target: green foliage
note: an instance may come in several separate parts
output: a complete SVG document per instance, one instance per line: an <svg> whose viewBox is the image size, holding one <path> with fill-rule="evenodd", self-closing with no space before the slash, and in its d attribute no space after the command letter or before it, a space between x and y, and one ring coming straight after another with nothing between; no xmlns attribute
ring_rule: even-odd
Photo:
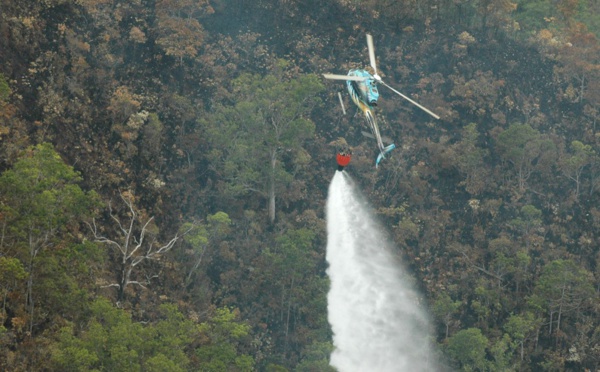
<svg viewBox="0 0 600 372"><path fill-rule="evenodd" d="M547 27L552 24L548 21L553 17L557 17L557 8L553 2L548 0L517 0L518 7L515 16L516 21L517 21L522 29L530 32L539 30Z"/></svg>
<svg viewBox="0 0 600 372"><path fill-rule="evenodd" d="M575 182L576 187L575 194L577 198L579 196L581 180L582 180L582 175L585 167L589 166L597 162L598 158L591 145L586 145L579 141L575 140L571 142L570 148L571 152L562 159L561 166L563 173L569 178Z"/></svg>
<svg viewBox="0 0 600 372"><path fill-rule="evenodd" d="M484 149L480 149L477 145L479 138L479 133L476 123L470 123L464 127L462 131L462 137L461 141L465 150L463 153L465 167L469 167L475 165L479 165L481 158L488 152Z"/></svg>
<svg viewBox="0 0 600 372"><path fill-rule="evenodd" d="M443 318L448 314L452 314L458 309L460 305L460 301L452 301L449 295L445 292L441 292L435 302L433 308L433 312L436 317Z"/></svg>
<svg viewBox="0 0 600 372"><path fill-rule="evenodd" d="M521 249L517 251L513 249L502 249L496 247L493 251L494 257L491 263L491 268L498 276L503 278L507 275L512 275L513 281L517 284L517 288L519 288L520 283L531 275L528 269L531 262L531 258L526 249ZM501 239L497 239L493 242L497 242Z"/></svg>
<svg viewBox="0 0 600 372"><path fill-rule="evenodd" d="M142 129L142 143L140 147L140 154L142 158L148 161L154 161L158 159L161 153L161 149L163 144L163 138L164 126L156 113L150 113L145 124Z"/></svg>
<svg viewBox="0 0 600 372"><path fill-rule="evenodd" d="M476 328L468 328L460 331L448 339L447 348L447 353L458 362L462 371L482 371L486 370L486 349L488 345L488 340L482 333L480 329Z"/></svg>
<svg viewBox="0 0 600 372"><path fill-rule="evenodd" d="M509 317L504 326L504 330L510 335L512 339L520 343L522 343L531 336L532 332L534 332L540 324L540 320L536 318L533 313L529 312L524 312L526 313L512 315Z"/></svg>
<svg viewBox="0 0 600 372"><path fill-rule="evenodd" d="M276 238L275 244L271 247L264 249L258 263L258 271L257 278L260 284L260 293L266 294L260 297L260 304L279 316L270 319L270 327L273 331L273 336L278 348L284 350L290 348L291 342L296 342L300 339L315 342L327 342L330 338L329 327L326 316L327 312L327 302L326 295L330 282L320 274L318 270L322 256L317 252L318 248L315 244L316 235L314 231L306 228L290 229Z"/></svg>
<svg viewBox="0 0 600 372"><path fill-rule="evenodd" d="M203 225L195 226L191 223L187 222L188 223L184 223L180 229L180 232L189 231L183 238L185 242L189 243L195 250L202 250L202 247L208 243L209 239L207 228Z"/></svg>
<svg viewBox="0 0 600 372"><path fill-rule="evenodd" d="M550 0L517 0L518 9L515 15L515 19L519 24L521 29L529 33L535 32L545 28L554 29L559 29L568 27L569 23L574 21L581 22L586 25L588 29L597 35L600 35L600 22L597 16L597 3L584 1L562 1L558 4Z"/></svg>
<svg viewBox="0 0 600 372"><path fill-rule="evenodd" d="M88 240L86 240L78 244L73 244L68 247L70 248L58 252L59 259L66 267L66 271L75 278L82 279L88 275L89 275L91 269L95 269L104 265L107 260L107 252L98 244Z"/></svg>
<svg viewBox="0 0 600 372"><path fill-rule="evenodd" d="M9 97L11 93L11 90L6 79L2 73L0 73L0 103L6 101Z"/></svg>
<svg viewBox="0 0 600 372"><path fill-rule="evenodd" d="M239 320L239 311L225 308L218 308L213 316L206 322L200 324L198 328L201 334L206 340L200 347L196 349L196 355L200 361L200 369L204 371L216 372L225 370L250 371L254 370L254 362L252 357L240 351L241 341L249 335L250 326Z"/></svg>
<svg viewBox="0 0 600 372"><path fill-rule="evenodd" d="M70 166L66 165L51 145L46 143L38 145L28 150L27 154L16 163L13 168L3 173L0 177L0 190L5 201L4 210L12 219L11 225L18 234L24 237L23 232L42 243L48 232L54 233L65 225L70 219L88 215L92 212L98 201L96 194L92 192L88 193L83 192L77 184L81 179L80 175Z"/></svg>
<svg viewBox="0 0 600 372"><path fill-rule="evenodd" d="M575 168L579 168L583 166L589 162L589 160L595 153L591 145L586 145L579 141L575 140L571 142L571 146L572 156L568 158L567 162L570 167Z"/></svg>
<svg viewBox="0 0 600 372"><path fill-rule="evenodd" d="M211 160L217 165L226 182L226 193L232 196L242 196L250 192L257 193L269 200L269 215L273 221L275 210L275 195L279 195L293 183L296 171L307 165L310 157L303 147L306 140L314 135L315 127L309 116L314 107L320 103L319 94L323 89L323 85L315 75L304 75L292 80L274 75L265 76L244 74L232 82L236 102L230 106L217 106L213 114L201 120L208 133L210 142L214 144L214 149L210 156ZM298 197L293 194L285 197Z"/></svg>
<svg viewBox="0 0 600 372"><path fill-rule="evenodd" d="M33 288L33 294L38 300L38 307L40 307L40 313L47 312L51 318L59 314L66 319L76 321L86 311L89 304L89 295L88 288L92 285L91 278L83 276L81 273L76 272L76 268L70 267L71 261L66 260L63 254L53 254L48 251L42 251L36 258L37 262L35 269L35 285ZM89 272L88 260L86 259L79 262L73 263L81 269L87 269ZM63 250L68 252L72 247L68 247Z"/></svg>
<svg viewBox="0 0 600 372"><path fill-rule="evenodd" d="M581 0L578 4L576 19L586 25L587 29L596 35L596 37L600 37L600 20L597 14L598 7L598 3L582 1Z"/></svg>
<svg viewBox="0 0 600 372"><path fill-rule="evenodd" d="M184 350L196 333L194 324L183 317L175 305L167 304L160 305L160 313L163 318L155 323L145 326L140 323L132 321L131 317L123 310L115 308L105 299L99 298L90 305L91 318L82 332L76 335L72 326L62 328L57 347L52 351L52 361L56 369L71 371L85 371L89 370L108 371L124 370L131 371L186 371L189 362Z"/></svg>
<svg viewBox="0 0 600 372"><path fill-rule="evenodd" d="M99 362L98 356L94 352L82 347L72 335L73 331L72 327L67 327L62 329L59 335L59 344L53 351L51 361L53 365L65 371L100 371L92 367Z"/></svg>
<svg viewBox="0 0 600 372"><path fill-rule="evenodd" d="M161 319L151 326L145 328L144 338L147 340L144 344L145 354L154 356L147 361L143 363L145 369L152 368L158 371L159 366L167 367L170 369L162 369L172 371L186 370L189 363L185 350L197 334L196 326L193 322L185 318L175 304L163 304L159 307Z"/></svg>
<svg viewBox="0 0 600 372"><path fill-rule="evenodd" d="M26 295L30 298L45 297L48 302L38 301L48 307L47 311L61 309L63 304L80 304L85 295L85 291L78 288L79 284L66 273L69 266L61 266L60 261L61 250L57 249L47 252L43 251L51 246L68 247L69 238L63 238L62 234L69 226L75 231L84 218L92 214L98 202L97 195L93 192L85 193L77 184L81 179L78 173L62 161L59 155L50 144L44 143L28 149L24 156L15 163L12 169L5 171L0 177L0 194L3 202L0 206L0 212L4 218L4 222L8 227L5 242L17 250L10 252L25 265L28 275ZM34 306L37 301L27 301L31 331L34 321ZM73 294L78 299L67 297ZM65 287L70 290L64 294Z"/></svg>
<svg viewBox="0 0 600 372"><path fill-rule="evenodd" d="M315 233L308 229L291 229L276 239L276 245L271 249L267 249L262 253L265 260L265 278L273 289L267 290L273 294L279 293L283 300L301 308L302 313L311 313L319 311L327 312L324 302L326 301L324 294L328 285L328 281L323 281L316 277L315 269L319 263L314 247Z"/></svg>
<svg viewBox="0 0 600 372"><path fill-rule="evenodd" d="M504 371L511 370L511 357L513 346L511 339L507 334L505 334L489 347L489 351L493 359L493 361L488 362L488 370L491 371L503 372Z"/></svg>
<svg viewBox="0 0 600 372"><path fill-rule="evenodd" d="M510 225L516 229L525 233L528 233L531 229L539 227L542 223L541 216L542 218L542 212L533 205L526 205L521 208L519 217L510 221Z"/></svg>
<svg viewBox="0 0 600 372"><path fill-rule="evenodd" d="M398 224L398 228L402 233L403 236L410 239L414 239L418 237L420 232L420 226L412 220L410 216L402 216L401 220Z"/></svg>
<svg viewBox="0 0 600 372"><path fill-rule="evenodd" d="M234 340L238 340L243 337L247 336L250 329L248 325L238 320L239 316L239 311L225 308L220 308L215 311L215 313L209 321L201 324L199 330L209 336L213 342L218 343L226 341L230 339Z"/></svg>
<svg viewBox="0 0 600 372"><path fill-rule="evenodd" d="M145 340L142 336L143 328L141 323L133 322L129 314L122 310L116 308L105 299L99 299L91 305L92 318L88 325L88 330L78 342L83 342L84 347L94 351L98 357L98 363L101 369L110 370L118 370L127 369L135 371L140 369L138 358L139 356L139 348Z"/></svg>
<svg viewBox="0 0 600 372"><path fill-rule="evenodd" d="M73 365L74 370L86 370L90 369L103 370L124 370L139 371L140 367L136 347L142 344L143 340L141 336L142 328L141 323L133 323L128 315L122 310L114 308L106 299L99 299L90 305L91 319L85 329L79 337L75 335L72 327L62 328L58 346L53 350L52 359L56 369L66 369Z"/></svg>
<svg viewBox="0 0 600 372"><path fill-rule="evenodd" d="M328 342L314 342L306 348L302 354L302 359L294 371L301 372L310 372L314 371L325 372L333 372L337 370L329 365L329 358L334 349L334 348L331 342L327 341Z"/></svg>
<svg viewBox="0 0 600 372"><path fill-rule="evenodd" d="M498 137L496 143L497 150L502 159L507 163L507 168L511 169L517 178L519 191L523 193L526 189L526 183L535 170L539 170L547 173L551 172L551 168L555 161L556 155L556 148L553 142L543 137L538 130L534 129L529 124L512 124L509 128L502 132Z"/></svg>
<svg viewBox="0 0 600 372"><path fill-rule="evenodd" d="M539 141L540 133L527 124L512 124L509 128L501 133L498 137L497 145L500 153L509 161L515 164L519 164L532 155L530 154L533 150L530 144L535 144L536 141Z"/></svg>
<svg viewBox="0 0 600 372"><path fill-rule="evenodd" d="M6 303L6 299L10 292L18 288L23 279L27 278L27 273L21 261L16 258L0 257L0 287L2 299L2 313L0 313L0 319L5 320Z"/></svg>
<svg viewBox="0 0 600 372"><path fill-rule="evenodd" d="M528 304L536 311L548 314L550 317L550 334L552 331L556 320L556 329L560 330L562 318L574 311L580 311L588 307L597 300L598 295L594 288L592 276L587 270L581 268L571 260L555 260L546 265L543 269L534 289L534 294L528 299ZM554 318L556 313L559 318Z"/></svg>
<svg viewBox="0 0 600 372"><path fill-rule="evenodd" d="M542 212L538 209L532 205L526 205L521 208L521 214L526 222L527 221L528 221L535 225L537 225L541 224L541 222Z"/></svg>
<svg viewBox="0 0 600 372"><path fill-rule="evenodd" d="M164 354L159 354L152 357L147 360L144 364L144 371L153 372L183 372L187 370L179 365L174 361L169 359Z"/></svg>
<svg viewBox="0 0 600 372"><path fill-rule="evenodd" d="M207 216L208 228L211 232L211 235L214 236L223 235L229 232L229 227L232 222L227 213L223 212L218 212L214 214Z"/></svg>
<svg viewBox="0 0 600 372"><path fill-rule="evenodd" d="M207 223L203 223L195 225L189 223L185 223L180 230L181 232L188 231L184 236L184 241L191 247L192 251L194 264L189 270L185 283L187 285L191 283L193 275L200 265L209 244L213 243L227 234L230 230L231 220L227 214L223 212L218 212L207 217Z"/></svg>
<svg viewBox="0 0 600 372"><path fill-rule="evenodd" d="M433 305L432 311L435 317L445 325L445 338L447 338L449 334L449 325L451 320L456 314L461 304L461 301L453 301L447 292L443 291L438 294Z"/></svg>
<svg viewBox="0 0 600 372"><path fill-rule="evenodd" d="M0 283L4 286L9 285L14 285L14 283L23 279L27 276L25 269L22 264L19 260L14 258L0 257Z"/></svg>
<svg viewBox="0 0 600 372"><path fill-rule="evenodd" d="M266 372L288 372L290 371L286 368L282 366L274 364L270 363L272 364L268 364L265 369Z"/></svg>
<svg viewBox="0 0 600 372"><path fill-rule="evenodd" d="M312 266L314 263L314 257L312 254L313 247L312 245L315 238L315 233L308 229L303 228L296 230L290 230L276 239L277 245L272 255L268 251L264 253L270 256L272 267L285 275L286 277L299 279L304 277L307 273L312 271Z"/></svg>

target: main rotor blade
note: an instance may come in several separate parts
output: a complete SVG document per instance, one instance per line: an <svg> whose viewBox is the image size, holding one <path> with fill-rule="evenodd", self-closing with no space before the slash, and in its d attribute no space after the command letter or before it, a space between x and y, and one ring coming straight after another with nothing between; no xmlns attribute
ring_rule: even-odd
<svg viewBox="0 0 600 372"><path fill-rule="evenodd" d="M369 77L353 76L348 75L328 74L323 74L323 76L327 79L337 80L341 80L350 81L348 80L355 81L363 81L369 79Z"/></svg>
<svg viewBox="0 0 600 372"><path fill-rule="evenodd" d="M343 101L342 96L340 92L338 92L338 95L339 101L341 105L344 116L346 113L345 107Z"/></svg>
<svg viewBox="0 0 600 372"><path fill-rule="evenodd" d="M380 81L381 83L391 90L418 107L436 119L440 119L440 117L425 107L416 102L405 95L401 93L384 82Z"/></svg>
<svg viewBox="0 0 600 372"><path fill-rule="evenodd" d="M368 50L369 54L370 64L374 71L375 76L378 76L377 73L376 59L375 58L374 45L372 35L368 34L366 35L367 39Z"/></svg>

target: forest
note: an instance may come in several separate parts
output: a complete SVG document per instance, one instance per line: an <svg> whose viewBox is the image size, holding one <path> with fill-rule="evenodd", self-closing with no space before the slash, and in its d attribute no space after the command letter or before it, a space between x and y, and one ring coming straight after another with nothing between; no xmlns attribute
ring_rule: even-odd
<svg viewBox="0 0 600 372"><path fill-rule="evenodd" d="M2 0L0 8L0 371L331 371L332 334L327 320L326 203L328 186L334 174L336 145L347 142L354 154L347 171L358 184L393 241L394 255L406 265L430 314L432 340L444 365L459 371L598 371L600 360L600 1L590 0ZM342 73L368 65L366 33L374 35L380 73L386 81L441 116L437 121L382 87L377 116L382 133L396 141L397 149L375 169L376 145L360 134L365 122L345 96L348 113L343 116L337 95L344 83L324 80L321 73Z"/></svg>

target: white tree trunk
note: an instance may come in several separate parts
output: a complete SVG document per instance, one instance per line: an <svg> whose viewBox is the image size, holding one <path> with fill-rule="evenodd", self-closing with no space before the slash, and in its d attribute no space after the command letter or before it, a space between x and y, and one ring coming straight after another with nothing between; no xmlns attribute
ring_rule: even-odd
<svg viewBox="0 0 600 372"><path fill-rule="evenodd" d="M276 154L276 150L274 150L271 155L271 172L269 190L269 196L268 207L269 219L271 223L274 223L275 219L276 204L275 187L275 169L277 162Z"/></svg>

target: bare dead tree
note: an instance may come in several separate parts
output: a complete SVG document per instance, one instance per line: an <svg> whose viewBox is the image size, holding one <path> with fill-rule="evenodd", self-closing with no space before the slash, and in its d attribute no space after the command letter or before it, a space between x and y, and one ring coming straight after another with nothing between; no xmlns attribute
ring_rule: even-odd
<svg viewBox="0 0 600 372"><path fill-rule="evenodd" d="M157 236L148 232L154 217L150 217L144 223L143 218L134 206L131 196L121 192L120 196L128 209L127 221L124 221L114 213L111 203L108 204L111 218L117 226L119 237L112 239L103 235L99 230L95 220L88 224L96 242L108 245L116 251L120 259L117 283L111 283L102 287L116 287L118 291L118 301L123 301L127 285L137 285L145 289L155 275L145 275L145 280L136 280L132 278L132 274L138 265L149 260L156 260L163 254L171 250L179 239L195 228L195 224L190 224L188 228L182 232L177 234L165 244L158 243Z"/></svg>

